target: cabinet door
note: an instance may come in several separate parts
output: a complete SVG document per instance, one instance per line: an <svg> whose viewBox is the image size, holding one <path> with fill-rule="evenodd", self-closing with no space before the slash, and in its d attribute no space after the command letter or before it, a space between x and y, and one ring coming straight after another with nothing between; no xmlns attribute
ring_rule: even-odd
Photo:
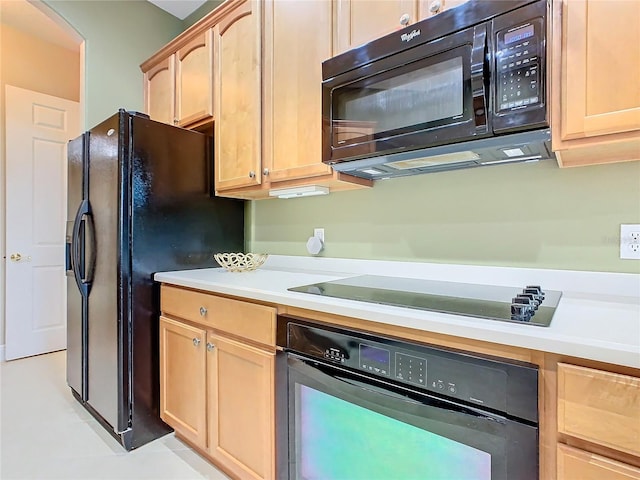
<svg viewBox="0 0 640 480"><path fill-rule="evenodd" d="M417 19L417 0L336 0L335 25L335 49L334 54L338 54L390 33L402 27L401 19L404 15L409 23L414 23Z"/></svg>
<svg viewBox="0 0 640 480"><path fill-rule="evenodd" d="M229 12L214 28L214 73L215 151L215 180L216 190L220 190L261 184L261 73L260 62L261 52L260 29L260 5L253 0L238 3L237 7Z"/></svg>
<svg viewBox="0 0 640 480"><path fill-rule="evenodd" d="M238 478L263 479L275 479L274 379L275 355L218 335L210 334L208 338L208 360L209 430L210 434L209 453L221 466Z"/></svg>
<svg viewBox="0 0 640 480"><path fill-rule="evenodd" d="M175 83L174 70L174 61L175 55L171 55L144 73L144 83L145 109L150 118L157 121L170 124L174 124L175 117L174 102Z"/></svg>
<svg viewBox="0 0 640 480"><path fill-rule="evenodd" d="M263 171L272 182L331 174L331 168L322 163L321 135L322 131L321 91L320 87L322 80L321 63L332 55L331 43L332 21L332 3L327 1L296 1L266 0L264 4L265 11L264 32L263 92L264 105L263 140L264 146Z"/></svg>
<svg viewBox="0 0 640 480"><path fill-rule="evenodd" d="M198 35L177 51L176 56L176 115L180 126L188 125L198 121L204 120L212 117L213 74L212 67L212 31L209 30Z"/></svg>
<svg viewBox="0 0 640 480"><path fill-rule="evenodd" d="M640 0L610 0L605 2L598 0L563 0L562 72L561 81L562 105L561 112L562 116L561 133L562 140L581 138L640 130Z"/></svg>
<svg viewBox="0 0 640 480"><path fill-rule="evenodd" d="M420 20L434 16L444 11L456 7L470 0L418 0L419 4L418 19Z"/></svg>
<svg viewBox="0 0 640 480"><path fill-rule="evenodd" d="M168 424L174 428L176 432L195 445L206 448L207 433L206 416L206 331L165 317L160 317L160 400L161 418Z"/></svg>

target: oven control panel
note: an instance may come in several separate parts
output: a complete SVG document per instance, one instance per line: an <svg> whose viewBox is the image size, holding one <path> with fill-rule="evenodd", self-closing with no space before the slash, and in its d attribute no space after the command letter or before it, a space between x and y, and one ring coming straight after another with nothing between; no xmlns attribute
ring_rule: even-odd
<svg viewBox="0 0 640 480"><path fill-rule="evenodd" d="M528 377L531 384L536 385L537 371L534 367L522 367L487 359L475 354L466 354L409 342L364 334L345 333L337 328L327 329L292 323L287 326L287 350L325 361L338 367L353 370L367 376L377 378L412 389L429 392L500 411L507 411L507 395L509 384L521 376Z"/></svg>
<svg viewBox="0 0 640 480"><path fill-rule="evenodd" d="M502 31L497 33L496 63L497 71L497 95L496 102L498 111L507 111L524 108L531 105L537 105L542 102L541 81L541 53L544 49L542 30L542 19L537 19Z"/></svg>

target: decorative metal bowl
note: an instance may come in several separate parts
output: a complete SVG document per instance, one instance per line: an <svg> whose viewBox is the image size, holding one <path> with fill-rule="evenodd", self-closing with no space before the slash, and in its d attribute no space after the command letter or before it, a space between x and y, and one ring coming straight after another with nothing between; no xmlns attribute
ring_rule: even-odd
<svg viewBox="0 0 640 480"><path fill-rule="evenodd" d="M214 254L214 258L220 265L222 267L231 272L245 272L254 270L258 268L264 263L268 256L268 254L245 253L219 253Z"/></svg>

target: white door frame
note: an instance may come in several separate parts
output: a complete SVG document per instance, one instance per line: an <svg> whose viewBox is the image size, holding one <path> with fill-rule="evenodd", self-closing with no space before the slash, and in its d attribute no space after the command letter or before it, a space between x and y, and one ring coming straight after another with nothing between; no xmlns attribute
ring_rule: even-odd
<svg viewBox="0 0 640 480"><path fill-rule="evenodd" d="M64 30L71 37L79 42L79 68L80 72L79 87L79 123L82 131L86 129L85 121L86 117L86 76L85 72L86 64L86 43L83 37L63 18L52 8L41 0L27 0L33 6L38 9ZM5 333L6 317L5 310L6 300L5 296L6 274L6 255L7 255L5 242L6 230L6 225L4 218L6 207L6 201L4 194L7 180L5 176L4 168L0 168L0 184L3 188L0 198L0 207L2 210L2 216L0 216L0 253L2 257L0 264L0 340L0 362L6 361L5 349ZM0 125L4 125L4 118L1 119ZM4 158L1 158L0 166L4 163ZM0 115L4 116L4 112L0 112ZM4 136L4 130L0 136ZM0 154L4 156L4 150Z"/></svg>

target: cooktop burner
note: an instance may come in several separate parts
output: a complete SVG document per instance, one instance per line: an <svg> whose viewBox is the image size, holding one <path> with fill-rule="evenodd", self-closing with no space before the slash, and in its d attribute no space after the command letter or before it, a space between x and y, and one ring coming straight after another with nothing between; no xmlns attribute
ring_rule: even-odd
<svg viewBox="0 0 640 480"><path fill-rule="evenodd" d="M326 282L289 288L289 291L395 306L454 314L540 326L549 326L562 294L560 291L542 290L540 286L507 287L427 280L365 275Z"/></svg>

